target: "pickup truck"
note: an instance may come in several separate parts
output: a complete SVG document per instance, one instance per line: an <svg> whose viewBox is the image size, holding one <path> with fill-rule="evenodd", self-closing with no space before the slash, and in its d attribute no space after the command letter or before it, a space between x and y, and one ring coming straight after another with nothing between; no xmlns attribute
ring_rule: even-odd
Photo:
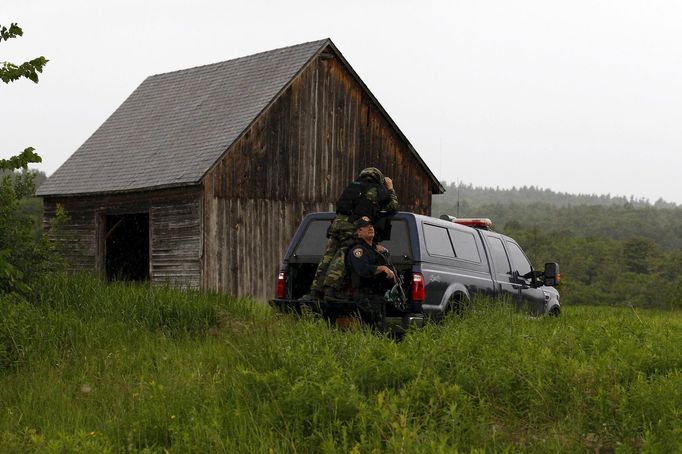
<svg viewBox="0 0 682 454"><path fill-rule="evenodd" d="M447 216L437 218L406 212L396 212L390 216L390 227L380 243L389 250L390 261L402 278L403 292L408 301L398 307L387 302L380 310L380 327L392 331L400 331L412 326L422 326L426 319L440 321L447 313L460 311L478 295L493 297L504 297L533 314L557 316L561 313L560 297L556 287L560 280L558 263L547 263L543 272L534 269L520 246L512 238L490 230L491 222L487 219L458 219ZM306 306L332 320L355 313L363 315L363 306L353 299L352 289L347 288L348 301L304 301L300 298L308 293L318 264L325 249L327 229L335 216L334 212L309 213L300 224L286 252L278 276L276 298L269 303L278 309L300 311ZM375 313L371 319L374 323L377 319Z"/></svg>

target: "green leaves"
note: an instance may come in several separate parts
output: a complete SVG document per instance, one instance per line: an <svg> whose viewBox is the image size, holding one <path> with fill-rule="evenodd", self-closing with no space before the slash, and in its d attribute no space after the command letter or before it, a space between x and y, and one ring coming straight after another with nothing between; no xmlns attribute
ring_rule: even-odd
<svg viewBox="0 0 682 454"><path fill-rule="evenodd" d="M19 154L6 159L0 159L0 294L27 294L30 290L29 283L49 262L50 247L45 237L38 238L34 237L32 222L17 211L20 199L33 195L33 174L27 171L29 164L41 162L41 158L31 146ZM25 77L37 84L39 79L37 73L41 73L48 60L42 56L17 65L10 62L0 62L0 79L7 84ZM23 30L15 23L11 23L10 27L0 26L0 42L23 35ZM25 170L21 175L14 172L20 169Z"/></svg>
<svg viewBox="0 0 682 454"><path fill-rule="evenodd" d="M22 78L26 78L37 84L39 80L38 73L42 73L44 67L48 61L45 57L41 56L18 65L10 62L2 62L2 66L0 66L0 79L6 83L10 83ZM0 42L4 40L6 41L19 36L23 36L23 30L15 23L11 23L10 27L0 26Z"/></svg>
<svg viewBox="0 0 682 454"><path fill-rule="evenodd" d="M7 159L0 159L0 170L7 170L11 171L21 169L27 169L29 163L38 163L42 161L42 158L36 153L34 147L27 147L21 154L11 157Z"/></svg>
<svg viewBox="0 0 682 454"><path fill-rule="evenodd" d="M4 26L0 26L0 42L3 40L8 40L8 39L23 35L23 30L15 23L11 23L9 30Z"/></svg>
<svg viewBox="0 0 682 454"><path fill-rule="evenodd" d="M10 255L11 251L9 249L0 250L0 291L3 293L13 293L26 294L30 291L30 287L23 281L24 275L21 270L17 269L10 261Z"/></svg>
<svg viewBox="0 0 682 454"><path fill-rule="evenodd" d="M39 80L38 73L42 73L42 69L48 61L45 57L41 56L18 66L9 62L4 62L0 70L0 78L3 82L8 83L15 81L21 78L27 78L37 84Z"/></svg>

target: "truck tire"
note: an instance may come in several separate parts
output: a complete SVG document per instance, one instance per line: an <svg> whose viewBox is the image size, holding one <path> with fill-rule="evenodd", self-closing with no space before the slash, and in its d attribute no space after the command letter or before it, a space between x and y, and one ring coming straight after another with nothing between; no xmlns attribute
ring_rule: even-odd
<svg viewBox="0 0 682 454"><path fill-rule="evenodd" d="M468 304L468 299L462 294L457 292L450 296L448 301L444 315L445 317L449 314L462 315L466 309L466 307Z"/></svg>

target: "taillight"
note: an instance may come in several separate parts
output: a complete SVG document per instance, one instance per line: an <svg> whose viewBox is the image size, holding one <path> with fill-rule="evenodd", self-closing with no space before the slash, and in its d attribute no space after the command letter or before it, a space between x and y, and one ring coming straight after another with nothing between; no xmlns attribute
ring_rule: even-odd
<svg viewBox="0 0 682 454"><path fill-rule="evenodd" d="M556 285L559 285L561 280L561 276L560 273L557 273L555 279Z"/></svg>
<svg viewBox="0 0 682 454"><path fill-rule="evenodd" d="M411 300L414 302L423 302L425 299L424 276L420 273L413 273L412 277L411 290Z"/></svg>
<svg viewBox="0 0 682 454"><path fill-rule="evenodd" d="M280 299L284 299L285 298L286 290L286 273L284 272L280 272L278 276L276 295L276 298Z"/></svg>

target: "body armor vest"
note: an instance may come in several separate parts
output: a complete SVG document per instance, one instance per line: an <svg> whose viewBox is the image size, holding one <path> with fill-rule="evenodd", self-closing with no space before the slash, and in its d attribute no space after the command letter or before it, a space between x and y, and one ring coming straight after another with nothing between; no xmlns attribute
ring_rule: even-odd
<svg viewBox="0 0 682 454"><path fill-rule="evenodd" d="M357 219L363 216L367 216L375 221L382 205L390 200L390 195L384 186L379 184L362 181L353 181L343 192L336 205L336 213L349 216L349 221L353 222ZM378 196L376 202L372 201L367 197L367 193L372 188L376 188Z"/></svg>

